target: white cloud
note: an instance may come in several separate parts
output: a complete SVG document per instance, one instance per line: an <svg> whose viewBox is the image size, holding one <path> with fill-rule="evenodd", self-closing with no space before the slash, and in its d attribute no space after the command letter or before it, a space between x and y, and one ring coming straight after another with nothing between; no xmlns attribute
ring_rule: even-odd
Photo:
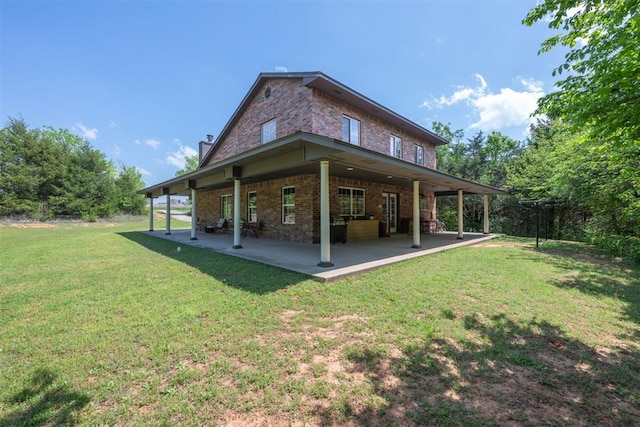
<svg viewBox="0 0 640 427"><path fill-rule="evenodd" d="M528 126L532 121L530 116L536 109L538 99L545 94L541 82L522 78L518 80L521 90L515 90L511 88L501 88L498 93L493 93L481 74L474 75L478 81L478 85L474 87L459 86L452 95L448 96L443 95L438 98L433 98L429 100L425 100L421 106L431 109L441 108L462 103L471 107L478 119L469 127L486 131L498 130L506 127L521 126Z"/></svg>
<svg viewBox="0 0 640 427"><path fill-rule="evenodd" d="M175 166L180 169L185 168L185 157L189 156L198 155L197 151L188 146L183 145L179 139L174 139L173 143L178 146L177 151L168 152L167 154L166 161L167 163Z"/></svg>
<svg viewBox="0 0 640 427"><path fill-rule="evenodd" d="M575 39L576 45L579 47L583 47L587 45L589 41L589 38L587 38L579 37Z"/></svg>
<svg viewBox="0 0 640 427"><path fill-rule="evenodd" d="M76 122L75 125L81 132L83 137L88 139L95 140L97 139L98 135L98 131L95 127L90 129L85 126L80 122Z"/></svg>
<svg viewBox="0 0 640 427"><path fill-rule="evenodd" d="M277 65L276 67L275 65L275 71L280 72L288 72L288 71L287 67L281 65Z"/></svg>
<svg viewBox="0 0 640 427"><path fill-rule="evenodd" d="M158 147L161 143L160 141L153 139L148 139L144 141L145 145L147 145L153 148L153 149L157 149Z"/></svg>
<svg viewBox="0 0 640 427"><path fill-rule="evenodd" d="M112 128L117 128L118 126L118 124L112 120L109 123L109 127Z"/></svg>
<svg viewBox="0 0 640 427"><path fill-rule="evenodd" d="M120 156L121 152L121 147L116 144L113 149L115 156Z"/></svg>
<svg viewBox="0 0 640 427"><path fill-rule="evenodd" d="M152 147L153 149L157 149L161 144L161 142L157 140L153 139L147 139L143 141L141 141L137 139L133 141L135 142L134 143L138 145L143 144Z"/></svg>
<svg viewBox="0 0 640 427"><path fill-rule="evenodd" d="M140 167L136 167L136 168L141 175L144 176L148 176L152 175L151 172L145 169Z"/></svg>

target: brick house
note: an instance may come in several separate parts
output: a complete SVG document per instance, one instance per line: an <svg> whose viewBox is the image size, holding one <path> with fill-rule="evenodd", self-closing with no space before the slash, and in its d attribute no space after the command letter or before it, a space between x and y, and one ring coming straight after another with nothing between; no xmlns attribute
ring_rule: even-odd
<svg viewBox="0 0 640 427"><path fill-rule="evenodd" d="M436 171L435 149L447 142L431 132L320 72L261 73L215 141L211 138L200 143L200 162L197 171L140 190L151 199L163 195L191 195L194 208L192 219L192 238L196 239L198 223L210 225L225 217L234 228L234 248L240 249L241 224L260 224L263 237L321 244L321 265L330 265L331 224L338 219L347 219L347 241L374 239L390 233L413 233L413 247L420 247L421 230L435 218L436 196L457 195L459 204L458 238L462 238L462 204L464 194L482 194L485 201L485 233L488 233L488 195L503 191ZM153 229L153 216L151 212L149 229Z"/></svg>

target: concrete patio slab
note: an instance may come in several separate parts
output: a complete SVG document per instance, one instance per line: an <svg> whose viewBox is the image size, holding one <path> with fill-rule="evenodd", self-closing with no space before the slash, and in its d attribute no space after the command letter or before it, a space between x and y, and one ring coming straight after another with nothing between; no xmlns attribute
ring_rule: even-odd
<svg viewBox="0 0 640 427"><path fill-rule="evenodd" d="M317 265L320 260L320 245L245 236L241 241L242 249L233 249L233 236L216 234L197 233L198 240L190 240L190 229L172 229L170 235L164 234L164 229L145 233L154 236L173 241L180 245L190 245L308 275L319 281L333 281L349 275L360 273L402 261L451 249L475 244L501 236L497 234L465 233L464 239L458 241L456 232L445 232L425 235L421 235L421 248L411 248L413 241L410 235L398 234L372 241L339 243L331 246L331 261L334 265L330 267L321 267Z"/></svg>

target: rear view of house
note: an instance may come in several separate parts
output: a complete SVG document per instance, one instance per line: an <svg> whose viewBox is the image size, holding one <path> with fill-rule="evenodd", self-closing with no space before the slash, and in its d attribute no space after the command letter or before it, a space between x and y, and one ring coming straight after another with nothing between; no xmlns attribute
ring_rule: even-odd
<svg viewBox="0 0 640 427"><path fill-rule="evenodd" d="M215 224L223 217L234 229L234 247L240 249L241 224L259 224L262 235L268 238L321 244L320 265L330 265L331 224L346 222L346 242L377 239L392 233L413 233L413 247L420 247L420 236L425 224L434 223L436 196L458 195L460 212L464 194L483 194L487 204L487 196L502 191L436 171L435 149L447 142L424 128L319 72L298 73L264 73L259 76L216 140L200 142L200 163L196 171L141 190L150 198L174 194L191 195L194 207L192 237L196 239L196 222ZM458 237L462 237L460 217ZM485 217L485 232L489 231Z"/></svg>

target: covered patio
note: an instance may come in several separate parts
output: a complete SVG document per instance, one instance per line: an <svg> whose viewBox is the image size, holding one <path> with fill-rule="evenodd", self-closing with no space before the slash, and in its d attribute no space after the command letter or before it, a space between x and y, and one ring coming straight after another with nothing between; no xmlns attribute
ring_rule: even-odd
<svg viewBox="0 0 640 427"><path fill-rule="evenodd" d="M197 240L192 240L190 229L177 229L166 235L163 230L145 232L148 234L176 242L176 247L189 245L305 274L319 281L330 281L337 280L346 276L360 273L402 261L464 246L472 245L501 236L497 234L465 233L465 240L458 240L456 232L431 233L423 236L421 249L412 248L413 235L399 234L373 241L331 245L334 265L326 267L317 265L318 253L321 245L252 237L248 236L241 238L243 250L234 249L234 235L200 233Z"/></svg>
<svg viewBox="0 0 640 427"><path fill-rule="evenodd" d="M306 273L310 269L328 272L349 266L337 246L331 245L330 230L329 177L356 178L362 181L387 184L410 189L412 196L411 228L409 236L404 235L395 240L407 254L419 254L430 248L429 239L422 240L421 230L420 197L422 192L432 192L435 196L458 195L458 217L457 230L452 239L471 239L472 235L463 233L463 200L465 195L482 195L484 202L484 221L483 234L489 235L489 195L505 193L504 191L453 176L403 160L380 154L345 142L306 132L297 132L287 136L197 170L193 172L152 186L140 191L150 199L150 231L154 230L153 215L153 198L163 195L167 197L167 206L170 207L170 196L175 194L192 196L193 212L197 212L197 192L220 188L232 188L234 205L232 222L234 231L230 247L244 253L251 251L241 241L240 185L248 183L263 181L276 178L312 173L319 175L319 245L308 245L314 250L313 259L301 258L300 252L291 252ZM205 234L197 231L196 219L192 218L191 232L185 239L210 239ZM369 241L359 247L357 251L373 253L378 245L384 245L384 242ZM269 242L269 244L296 247L292 242ZM172 235L168 214L165 228L167 235ZM364 260L358 264L374 261ZM247 254L236 254L243 257Z"/></svg>

